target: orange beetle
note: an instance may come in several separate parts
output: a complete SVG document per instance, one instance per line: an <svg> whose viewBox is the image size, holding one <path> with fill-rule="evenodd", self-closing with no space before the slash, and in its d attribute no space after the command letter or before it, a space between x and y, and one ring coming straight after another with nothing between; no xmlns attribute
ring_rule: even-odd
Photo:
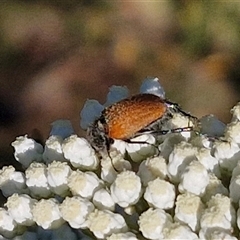
<svg viewBox="0 0 240 240"><path fill-rule="evenodd" d="M196 118L185 112L176 104L168 101L156 95L144 93L136 95L113 104L103 110L101 116L87 129L87 137L93 148L98 152L106 150L109 151L111 145L116 138L124 141L131 142L131 139L139 135L147 132L150 133L166 134L169 132L173 132L192 131L193 127L178 128L170 130L160 130L162 123L171 118L173 114L178 112L190 118L196 119Z"/></svg>

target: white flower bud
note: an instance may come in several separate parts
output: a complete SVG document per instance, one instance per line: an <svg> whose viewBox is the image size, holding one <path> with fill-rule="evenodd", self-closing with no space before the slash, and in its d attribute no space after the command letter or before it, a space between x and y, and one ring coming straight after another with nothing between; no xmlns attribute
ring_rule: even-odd
<svg viewBox="0 0 240 240"><path fill-rule="evenodd" d="M33 205L38 201L34 199L25 194L20 195L16 194L14 194L8 198L6 203L5 204L5 205L8 209L8 211L11 217L19 224L23 225L30 226L34 224L32 213L31 210L32 212Z"/></svg>
<svg viewBox="0 0 240 240"><path fill-rule="evenodd" d="M125 160L122 155L118 151L113 149L109 152L109 156L105 156L101 161L101 179L110 184L114 182L116 178L117 174L116 170L119 171L127 170L131 170L131 166L130 162Z"/></svg>
<svg viewBox="0 0 240 240"><path fill-rule="evenodd" d="M51 193L47 178L47 167L43 163L39 163L33 162L28 168L25 172L26 176L26 184L30 190L32 195L36 197L43 197L45 198L50 196L52 194Z"/></svg>
<svg viewBox="0 0 240 240"><path fill-rule="evenodd" d="M42 199L34 205L32 210L33 218L33 219L37 224L38 225L45 229L50 229L59 228L64 222L64 221L61 216L60 209L59 211L59 206L58 202L54 199L46 199L48 200Z"/></svg>
<svg viewBox="0 0 240 240"><path fill-rule="evenodd" d="M150 208L147 211L143 212L139 218L139 228L145 238L155 240L159 239L163 239L164 235L165 228L167 228L171 226L172 220L171 216L163 210L161 209L156 209L154 210Z"/></svg>
<svg viewBox="0 0 240 240"><path fill-rule="evenodd" d="M234 203L235 203L239 202L240 198L240 175L237 175L239 176L234 176L236 177L232 178L230 183L229 188L230 193L229 196Z"/></svg>
<svg viewBox="0 0 240 240"><path fill-rule="evenodd" d="M207 233L206 231L205 233L204 229L201 229L199 233L199 239L214 240L236 240L240 239L233 236L232 235L230 230L218 229L219 228L214 228L212 229L208 229Z"/></svg>
<svg viewBox="0 0 240 240"><path fill-rule="evenodd" d="M94 193L93 200L93 202L96 207L100 210L102 210L106 209L112 211L114 210L115 206L115 204L110 194L106 189L103 188L98 190Z"/></svg>
<svg viewBox="0 0 240 240"><path fill-rule="evenodd" d="M52 126L51 133L50 131L50 136L59 136L63 139L68 137L73 134L74 134L74 130L70 121L68 120L64 120L60 119L55 121L51 124Z"/></svg>
<svg viewBox="0 0 240 240"><path fill-rule="evenodd" d="M227 142L219 140L220 141L215 141L213 148L213 156L219 160L219 163L221 167L222 168L226 171L228 171L231 175L231 173L236 166L238 161L240 158L240 148L237 143L231 142Z"/></svg>
<svg viewBox="0 0 240 240"><path fill-rule="evenodd" d="M211 150L209 149L204 148L200 148L196 154L196 156L199 162L209 171L214 173L217 177L221 178L221 173L219 167L219 163L218 159L212 156L211 154Z"/></svg>
<svg viewBox="0 0 240 240"><path fill-rule="evenodd" d="M218 179L215 175L210 173L209 176L209 182L205 190L205 193L202 199L204 202L208 202L211 198L213 196L219 193L220 194L228 196L229 193L227 187L226 189L220 179Z"/></svg>
<svg viewBox="0 0 240 240"><path fill-rule="evenodd" d="M210 114L210 115L205 116L200 119L201 127L201 132L202 134L206 134L208 136L218 137L223 136L226 125L214 116L215 115Z"/></svg>
<svg viewBox="0 0 240 240"><path fill-rule="evenodd" d="M66 196L66 193L67 195L69 191L68 182L68 178L70 175L72 171L70 167L68 166L66 162L61 162L53 161L52 163L48 165L47 170L47 180L52 192L60 196Z"/></svg>
<svg viewBox="0 0 240 240"><path fill-rule="evenodd" d="M163 88L159 82L159 79L156 77L147 77L143 82L141 85L140 89L140 93L146 93L153 94L162 98L165 99L165 92Z"/></svg>
<svg viewBox="0 0 240 240"><path fill-rule="evenodd" d="M118 139L114 139L113 145L112 143L110 147L110 152L115 151L122 153L120 154L123 155L127 152L126 151L127 143L125 141Z"/></svg>
<svg viewBox="0 0 240 240"><path fill-rule="evenodd" d="M159 136L162 138L164 137L164 139L163 143L160 144L159 149L159 150L161 154L164 158L165 159L169 159L170 154L173 152L174 148L184 140L183 136L178 134L170 134L166 136ZM162 141L160 138L160 142Z"/></svg>
<svg viewBox="0 0 240 240"><path fill-rule="evenodd" d="M120 206L124 208L134 204L137 203L142 194L141 180L140 179L134 172L129 171L125 171L118 174L116 179L113 183L110 188L112 199L113 199L115 203L119 204Z"/></svg>
<svg viewBox="0 0 240 240"><path fill-rule="evenodd" d="M139 169L137 174L141 179L142 182L144 186L147 186L148 182L153 180L157 178L158 177L162 179L165 179L167 175L167 167L166 160L161 156L157 156L157 157L146 159L148 160L145 160L140 164Z"/></svg>
<svg viewBox="0 0 240 240"><path fill-rule="evenodd" d="M15 221L13 219L9 214L6 209L2 208L0 208L0 234L7 238L12 238L17 235L17 225Z"/></svg>
<svg viewBox="0 0 240 240"><path fill-rule="evenodd" d="M130 140L132 142L128 143L126 142L121 140L115 139L113 145L112 143L111 148L115 148L116 149L123 155L127 152L128 154L134 162L138 162L143 160L150 156L153 156L157 151L157 147L153 144L155 144L156 140L151 134L143 134L141 135L136 137Z"/></svg>
<svg viewBox="0 0 240 240"><path fill-rule="evenodd" d="M114 233L123 233L128 231L128 229L124 219L120 214L112 213L113 212L107 210L101 211L96 209L94 212L90 213L88 217L89 227L90 231L98 238L102 239L106 239L107 236L109 236Z"/></svg>
<svg viewBox="0 0 240 240"><path fill-rule="evenodd" d="M236 167L234 168L231 174L232 179L240 175L240 159L237 163Z"/></svg>
<svg viewBox="0 0 240 240"><path fill-rule="evenodd" d="M238 121L234 121L236 122L232 122L227 125L224 136L225 136L226 140L230 142L234 142L238 144L240 144L240 122Z"/></svg>
<svg viewBox="0 0 240 240"><path fill-rule="evenodd" d="M62 216L64 220L68 222L72 228L85 228L88 226L86 217L94 210L94 206L93 205L89 200L85 199L82 198L78 196L73 196L75 197L66 197L62 204L60 206L60 211Z"/></svg>
<svg viewBox="0 0 240 240"><path fill-rule="evenodd" d="M14 167L10 165L11 166L6 166L1 169L0 172L0 188L4 196L6 197L10 196L14 193L29 193L29 189L27 188L26 183L25 175L21 172L15 171L15 169Z"/></svg>
<svg viewBox="0 0 240 240"><path fill-rule="evenodd" d="M192 160L196 159L195 153L196 155L197 151L197 148L193 147L191 144L184 142L182 142L175 146L175 147L173 151L170 155L169 158L168 171L171 177L174 182L179 182L182 174L186 167Z"/></svg>
<svg viewBox="0 0 240 240"><path fill-rule="evenodd" d="M155 145L156 140L154 136L150 134L144 134L131 139L131 143L126 143L126 150L131 159L135 162L139 162L147 158L148 157L155 155L155 154L157 151L157 149Z"/></svg>
<svg viewBox="0 0 240 240"><path fill-rule="evenodd" d="M210 231L212 229L217 229L215 228L232 231L233 228L235 224L236 218L236 214L234 209L232 205L231 206L231 201L228 197L218 194L214 196L207 203L207 207L203 213L201 218L200 221L201 230L203 235Z"/></svg>
<svg viewBox="0 0 240 240"><path fill-rule="evenodd" d="M232 121L231 119L232 122L236 121L240 121L240 102L239 102L231 109L230 113L231 111L232 117Z"/></svg>
<svg viewBox="0 0 240 240"><path fill-rule="evenodd" d="M174 206L175 194L175 186L170 183L164 180L162 180L158 178L157 178L154 180L149 182L144 194L144 198L148 203L151 207L159 208L164 209L169 209L173 207Z"/></svg>
<svg viewBox="0 0 240 240"><path fill-rule="evenodd" d="M206 135L199 135L191 139L191 143L194 144L192 145L198 148L202 148L211 149L213 145L214 139L214 138L209 137Z"/></svg>
<svg viewBox="0 0 240 240"><path fill-rule="evenodd" d="M237 213L237 224L239 230L240 228L240 208L238 208ZM240 205L240 200L239 202L239 207Z"/></svg>
<svg viewBox="0 0 240 240"><path fill-rule="evenodd" d="M205 167L199 162L195 160L191 162L187 168L186 168L181 177L181 181L178 187L178 188L181 193L188 192L195 194L200 196L204 194L206 188L209 182L209 176L207 171Z"/></svg>
<svg viewBox="0 0 240 240"><path fill-rule="evenodd" d="M54 136L50 136L46 141L44 149L43 158L46 163L50 163L54 161L54 160L64 162L62 161L66 161L63 154L62 145L63 140L61 136L57 136L53 135Z"/></svg>
<svg viewBox="0 0 240 240"><path fill-rule="evenodd" d="M109 91L107 95L107 100L105 104L104 105L105 107L113 104L114 103L118 102L128 97L129 96L129 92L128 88L124 86L125 87L121 86L116 86L114 85L109 88Z"/></svg>
<svg viewBox="0 0 240 240"><path fill-rule="evenodd" d="M179 223L184 223L190 227L194 232L199 231L199 226L201 214L203 213L204 207L203 203L201 201L200 197L189 193L185 193L187 194L182 194L178 195L176 202L175 214L174 218L175 220L181 222Z"/></svg>
<svg viewBox="0 0 240 240"><path fill-rule="evenodd" d="M112 156L111 158L106 156L106 157L101 160L101 179L106 182L110 184L114 182L116 178L117 174L115 168L117 169L114 164L115 163L117 158L114 158L114 163Z"/></svg>
<svg viewBox="0 0 240 240"><path fill-rule="evenodd" d="M181 223L174 223L169 226L169 228L164 232L165 234L163 235L165 235L164 239L178 240L182 239L187 240L195 240L199 239L196 233L193 233L188 226L180 224Z"/></svg>
<svg viewBox="0 0 240 240"><path fill-rule="evenodd" d="M72 165L76 168L79 168L87 170L93 170L97 168L99 161L95 153L95 152L86 139L84 138L77 137L77 135L73 135L65 139L62 146L64 154L64 157L69 160Z"/></svg>
<svg viewBox="0 0 240 240"><path fill-rule="evenodd" d="M168 129L172 129L188 127L192 127L193 125L193 121L187 116L185 116L180 113L174 113L172 118L167 122L167 127ZM191 137L192 133L191 131L183 131L179 133L181 134L180 135L184 137L185 139L189 139ZM175 133L174 133L172 134L177 134Z"/></svg>
<svg viewBox="0 0 240 240"><path fill-rule="evenodd" d="M102 184L102 183L95 173L91 172L82 172L79 170L77 170L72 172L68 179L68 185L73 195L78 195L84 198L91 199L94 193L94 192L101 188Z"/></svg>
<svg viewBox="0 0 240 240"><path fill-rule="evenodd" d="M98 101L94 100L90 100L88 99L85 103L82 110L81 109L80 118L81 118L80 125L82 129L86 130L94 121L95 120L100 117L101 113L104 109L104 106L99 103Z"/></svg>
<svg viewBox="0 0 240 240"><path fill-rule="evenodd" d="M21 136L17 137L15 141L11 144L14 148L14 155L16 160L21 163L24 168L27 168L30 164L30 163L34 161L38 162L42 161L42 157L43 149L42 145L36 142L36 141L32 139L27 137L27 135L23 136Z"/></svg>

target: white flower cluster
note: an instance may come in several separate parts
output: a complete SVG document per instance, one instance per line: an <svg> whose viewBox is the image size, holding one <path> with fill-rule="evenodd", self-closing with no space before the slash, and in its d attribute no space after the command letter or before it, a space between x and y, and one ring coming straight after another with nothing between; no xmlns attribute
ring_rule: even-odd
<svg viewBox="0 0 240 240"><path fill-rule="evenodd" d="M33 239L72 239L92 239L123 240L150 239L154 240L167 239L228 239L235 240L240 239L240 103L232 109L233 120L226 126L214 117L210 116L200 119L206 135L197 134L193 132L171 133L161 136L161 141L150 135L143 135L138 137L137 142L147 142L140 144L131 144L118 140L113 144L108 156L100 160L97 154L85 139L75 135L69 121L56 121L44 147L27 136L17 137L13 143L15 159L23 165L24 172L16 171L13 166L5 166L0 171L0 188L6 199L5 206L0 208L0 239L13 239L18 240ZM84 129L99 115L103 108L99 103L90 100L81 113L82 119L81 125ZM164 92L155 78L146 80L142 86L140 91L164 96ZM110 91L106 105L124 98L129 94L126 88L112 87ZM176 113L169 124L178 127L189 126L191 120L187 117ZM221 139L212 137L215 133L224 135ZM128 155L124 160L124 153L127 149Z"/></svg>

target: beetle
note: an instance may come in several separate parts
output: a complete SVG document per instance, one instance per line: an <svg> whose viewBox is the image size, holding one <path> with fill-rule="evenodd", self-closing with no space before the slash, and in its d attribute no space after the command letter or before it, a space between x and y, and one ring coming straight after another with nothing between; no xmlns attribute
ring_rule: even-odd
<svg viewBox="0 0 240 240"><path fill-rule="evenodd" d="M87 130L87 138L94 149L98 152L109 152L111 144L113 144L115 138L121 140L131 143L131 139L142 134L146 133L159 134L164 135L170 132L178 133L185 131L192 131L194 127L193 126L189 126L167 130L161 130L161 126L172 117L174 113L179 113L194 120L196 123L197 118L183 111L178 104L171 102L156 95L148 93L141 93L143 94L138 94L115 103L105 108L102 112L100 117L94 121L94 122Z"/></svg>

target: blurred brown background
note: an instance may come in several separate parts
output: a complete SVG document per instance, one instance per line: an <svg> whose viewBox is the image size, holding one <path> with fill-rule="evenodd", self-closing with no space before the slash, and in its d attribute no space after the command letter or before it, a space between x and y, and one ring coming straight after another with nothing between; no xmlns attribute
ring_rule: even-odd
<svg viewBox="0 0 240 240"><path fill-rule="evenodd" d="M25 134L38 138L38 132L45 140L50 130L50 123L58 119L70 119L76 132L83 136L79 126L79 113L86 99L91 97L104 103L108 88L112 85L127 85L133 94L137 93L143 79L147 76L158 76L166 92L167 98L180 104L184 110L189 111L198 117L211 113L216 115L221 121L228 122L230 118L229 109L238 101L240 94L240 70L239 66L240 58L240 2L174 0L162 1L138 1L62 0L29 0L22 1L0 0L0 115L0 161L2 165L12 160L12 148L10 144L17 136Z"/></svg>

